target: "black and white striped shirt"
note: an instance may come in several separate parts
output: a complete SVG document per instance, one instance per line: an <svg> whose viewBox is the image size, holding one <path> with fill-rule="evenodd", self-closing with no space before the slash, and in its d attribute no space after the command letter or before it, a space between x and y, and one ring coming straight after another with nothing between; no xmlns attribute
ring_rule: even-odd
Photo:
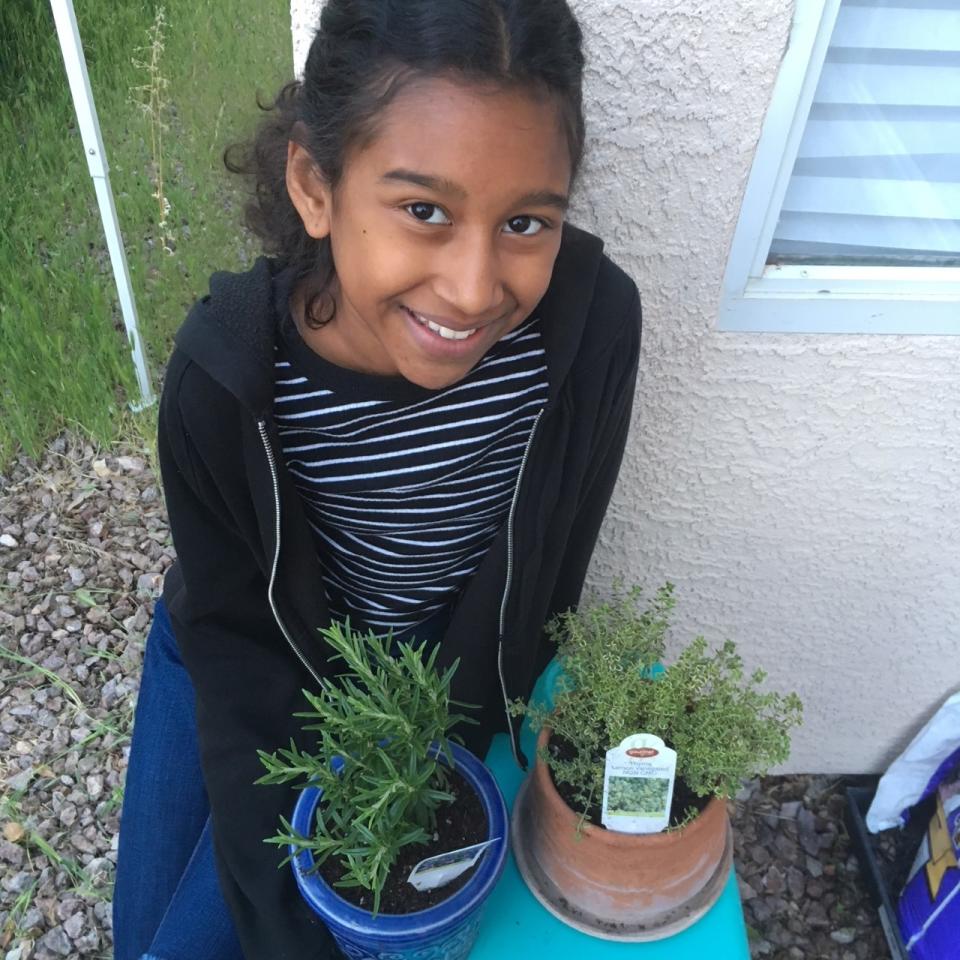
<svg viewBox="0 0 960 960"><path fill-rule="evenodd" d="M547 400L548 378L538 319L530 318L499 341L464 379L441 390L428 390L399 377L384 377L350 371L324 360L305 345L288 314L282 323L275 359L274 415L286 464L302 497L318 549L330 615L379 634L416 627L451 605L477 568L509 510L522 455L537 414Z"/></svg>

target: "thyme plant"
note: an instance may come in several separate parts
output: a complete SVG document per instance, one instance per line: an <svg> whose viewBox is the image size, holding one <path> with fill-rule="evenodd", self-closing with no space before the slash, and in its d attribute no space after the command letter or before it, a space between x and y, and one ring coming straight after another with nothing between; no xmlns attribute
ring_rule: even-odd
<svg viewBox="0 0 960 960"><path fill-rule="evenodd" d="M448 691L459 660L441 674L436 668L437 646L427 656L422 645L399 642L397 656L391 656L392 636L381 638L352 631L348 621L319 631L347 669L335 679L323 678L319 695L303 690L312 710L293 714L315 722L303 725L303 730L318 734L315 751L300 750L291 738L290 749L257 753L268 772L255 783L278 784L298 779L297 789L315 785L324 792L317 809L314 836L303 836L282 816L282 831L264 842L313 851L318 866L331 856L339 859L345 871L337 886L365 888L373 893L373 914L379 911L381 893L389 872L403 846L427 843L435 830L437 811L455 799L449 791L449 770L453 764L450 729L459 721L476 722L471 717L449 712L452 702Z"/></svg>
<svg viewBox="0 0 960 960"><path fill-rule="evenodd" d="M760 774L789 755L789 729L801 722L802 705L797 695L761 691L766 674L760 669L745 677L742 659L729 639L712 652L703 637L697 636L667 669L661 668L670 614L674 607L673 585L667 582L640 613L641 588L615 589L613 600L556 616L546 627L549 636L558 646L558 657L563 671L551 711L541 704L513 704L515 715L527 714L535 730L548 726L573 752L563 759L549 749L541 755L556 781L567 784L584 813L602 797L606 751L633 733L653 733L677 752L677 775L697 796L733 796L744 777Z"/></svg>

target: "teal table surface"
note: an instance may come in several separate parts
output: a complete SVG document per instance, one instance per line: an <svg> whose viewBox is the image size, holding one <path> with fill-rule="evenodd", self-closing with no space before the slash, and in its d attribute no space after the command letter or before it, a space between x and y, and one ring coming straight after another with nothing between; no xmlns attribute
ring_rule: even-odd
<svg viewBox="0 0 960 960"><path fill-rule="evenodd" d="M749 960L749 951L741 904L733 870L721 896L708 913L692 926L666 939L645 943L612 942L588 936L565 925L542 907L525 886L511 852L502 877L485 906L478 939L469 960L507 960L512 957L546 955L552 960L591 960L604 958L642 960L702 960ZM510 809L525 774L515 764L506 734L497 734L485 761L494 774ZM521 746L531 762L535 754L534 735L524 722ZM552 683L556 676L548 669L537 688L542 692L544 682Z"/></svg>

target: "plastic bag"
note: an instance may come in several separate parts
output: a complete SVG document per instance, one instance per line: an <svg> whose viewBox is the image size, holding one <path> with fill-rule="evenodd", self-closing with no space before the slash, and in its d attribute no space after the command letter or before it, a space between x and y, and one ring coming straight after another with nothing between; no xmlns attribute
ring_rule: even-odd
<svg viewBox="0 0 960 960"><path fill-rule="evenodd" d="M898 919L902 936L911 960L960 960L960 828L960 767L937 786L936 806L898 904Z"/></svg>
<svg viewBox="0 0 960 960"><path fill-rule="evenodd" d="M867 814L866 821L868 829L874 833L890 828L903 826L909 818L911 808L931 794L948 773L960 764L960 691L947 699L931 719L897 759L890 766L879 782L876 794Z"/></svg>

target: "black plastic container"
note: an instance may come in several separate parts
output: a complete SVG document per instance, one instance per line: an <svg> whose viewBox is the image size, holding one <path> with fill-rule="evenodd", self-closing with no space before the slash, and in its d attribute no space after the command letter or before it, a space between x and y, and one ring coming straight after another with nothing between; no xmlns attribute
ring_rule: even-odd
<svg viewBox="0 0 960 960"><path fill-rule="evenodd" d="M846 823L852 845L858 859L865 884L878 913L892 960L910 960L900 931L897 916L896 905L932 813L931 798L914 808L908 823L896 836L896 854L892 863L879 855L875 836L867 830L866 815L875 794L875 786L851 786L846 788L847 811Z"/></svg>

